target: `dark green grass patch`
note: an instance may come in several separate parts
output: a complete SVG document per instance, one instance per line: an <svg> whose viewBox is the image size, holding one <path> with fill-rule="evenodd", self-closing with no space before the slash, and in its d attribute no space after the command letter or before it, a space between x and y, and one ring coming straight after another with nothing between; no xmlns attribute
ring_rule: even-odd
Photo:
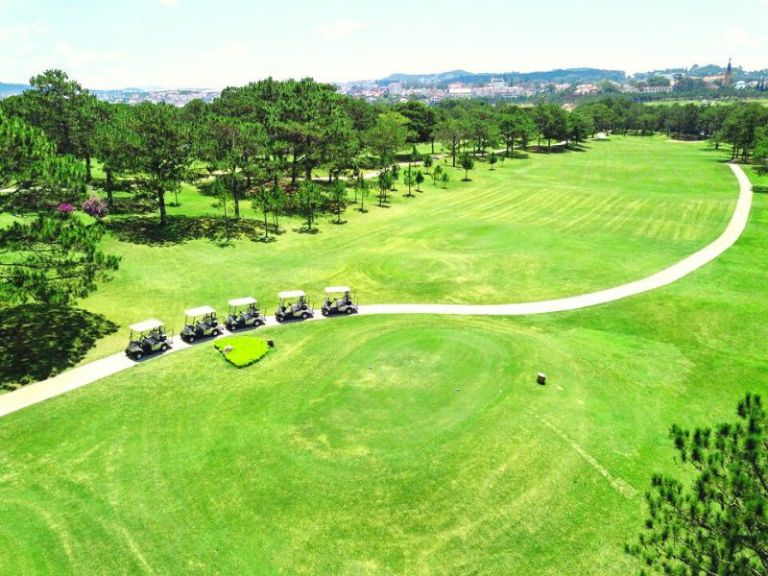
<svg viewBox="0 0 768 576"><path fill-rule="evenodd" d="M269 347L266 341L252 336L244 335L238 336L231 336L219 339L214 342L214 346L221 352L227 361L239 368L243 368L251 365L257 362L267 354Z"/></svg>

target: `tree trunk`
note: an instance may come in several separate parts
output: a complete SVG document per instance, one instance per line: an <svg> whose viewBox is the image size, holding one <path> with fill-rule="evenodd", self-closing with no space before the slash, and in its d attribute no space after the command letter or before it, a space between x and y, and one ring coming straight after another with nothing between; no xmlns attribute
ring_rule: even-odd
<svg viewBox="0 0 768 576"><path fill-rule="evenodd" d="M160 215L160 222L161 226L165 226L167 223L167 215L165 199L165 191L161 190L157 192L157 196L159 205Z"/></svg>
<svg viewBox="0 0 768 576"><path fill-rule="evenodd" d="M239 192L239 188L237 180L235 173L232 173L231 177L232 179L232 187L234 210L234 216L235 220L239 220L240 216L240 208L239 201L240 203Z"/></svg>
<svg viewBox="0 0 768 576"><path fill-rule="evenodd" d="M89 183L92 181L92 174L91 157L90 155L86 155L85 159L86 171L86 182Z"/></svg>
<svg viewBox="0 0 768 576"><path fill-rule="evenodd" d="M268 212L265 208L264 213L264 222L265 234L265 238L269 239L268 228L268 218L267 220L268 214Z"/></svg>
<svg viewBox="0 0 768 576"><path fill-rule="evenodd" d="M434 146L435 142L435 140L433 139L430 141L431 145L431 153L434 154L435 152Z"/></svg>
<svg viewBox="0 0 768 576"><path fill-rule="evenodd" d="M113 171L110 169L106 169L106 181L105 185L108 201L108 206L112 208L113 202Z"/></svg>

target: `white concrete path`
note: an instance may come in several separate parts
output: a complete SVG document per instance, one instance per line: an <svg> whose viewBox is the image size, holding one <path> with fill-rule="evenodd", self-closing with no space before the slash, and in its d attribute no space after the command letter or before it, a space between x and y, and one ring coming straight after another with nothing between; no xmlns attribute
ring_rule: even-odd
<svg viewBox="0 0 768 576"><path fill-rule="evenodd" d="M731 164L730 166L740 185L740 192L735 211L725 231L712 243L676 264L643 279L597 292L552 300L511 304L486 305L416 304L384 304L360 306L360 315L406 314L510 316L542 314L575 310L615 301L660 288L679 280L710 262L722 254L738 240L747 225L752 203L751 183L741 167ZM67 371L59 375L0 396L0 417L83 386L136 365L121 352ZM189 345L176 337L173 348L165 354L187 349ZM271 326L278 325L271 317L266 325ZM318 314L317 319L324 318Z"/></svg>

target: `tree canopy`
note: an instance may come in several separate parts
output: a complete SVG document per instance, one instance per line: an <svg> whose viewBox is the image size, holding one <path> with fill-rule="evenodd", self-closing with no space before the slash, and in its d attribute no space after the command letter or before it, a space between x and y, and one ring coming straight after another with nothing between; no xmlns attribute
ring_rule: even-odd
<svg viewBox="0 0 768 576"><path fill-rule="evenodd" d="M736 422L721 424L713 428L698 428L692 431L673 426L670 432L681 463L692 480L685 484L677 479L656 474L646 498L649 514L638 542L627 547L627 551L639 558L653 573L690 576L713 574L727 576L768 575L768 420L761 396L747 395L738 405Z"/></svg>

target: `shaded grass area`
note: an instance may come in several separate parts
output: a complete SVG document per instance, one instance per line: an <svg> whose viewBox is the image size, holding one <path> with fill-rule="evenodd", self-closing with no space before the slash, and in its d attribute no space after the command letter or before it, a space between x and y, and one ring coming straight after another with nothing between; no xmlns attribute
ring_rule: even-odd
<svg viewBox="0 0 768 576"><path fill-rule="evenodd" d="M158 245L165 246L203 239L219 244L226 243L239 239L261 240L263 236L263 222L250 219L242 219L238 221L224 221L220 218L205 216L192 217L183 215L175 215L168 218L166 226L160 226L159 221L153 218L129 218L111 219L108 224L108 228L113 236L123 242L150 245Z"/></svg>
<svg viewBox="0 0 768 576"><path fill-rule="evenodd" d="M82 309L29 304L3 309L0 315L0 389L14 389L20 385L48 378L78 363L98 339L116 331L117 325L101 315L92 313Z"/></svg>
<svg viewBox="0 0 768 576"><path fill-rule="evenodd" d="M147 317L157 317L177 329L182 309L203 304L221 306L230 298L253 294L271 310L279 290L302 288L317 299L326 285L352 285L364 304L380 302L499 303L554 298L607 288L651 274L699 249L719 235L728 223L739 189L728 167L718 162L724 153L711 151L706 144L675 144L663 138L613 138L608 142L589 143L587 152L532 156L525 160L508 160L491 172L482 162L470 174L471 182L459 182L464 172L443 164L453 178L447 190L426 181L416 198L402 198L407 189L400 183L387 210L377 208L373 192L365 204L370 212L361 215L352 204L343 217L348 223L334 227L330 214L319 219L317 234L303 234L301 218L280 218L283 233L272 243L257 242L262 226L261 214L246 201L241 206L244 220L227 235L213 200L188 188L179 195L181 206L169 208L171 223L168 233L158 232L156 215L111 223L114 234L104 248L122 257L120 272L82 305L124 326ZM88 357L92 359L123 348L123 333L104 338Z"/></svg>

